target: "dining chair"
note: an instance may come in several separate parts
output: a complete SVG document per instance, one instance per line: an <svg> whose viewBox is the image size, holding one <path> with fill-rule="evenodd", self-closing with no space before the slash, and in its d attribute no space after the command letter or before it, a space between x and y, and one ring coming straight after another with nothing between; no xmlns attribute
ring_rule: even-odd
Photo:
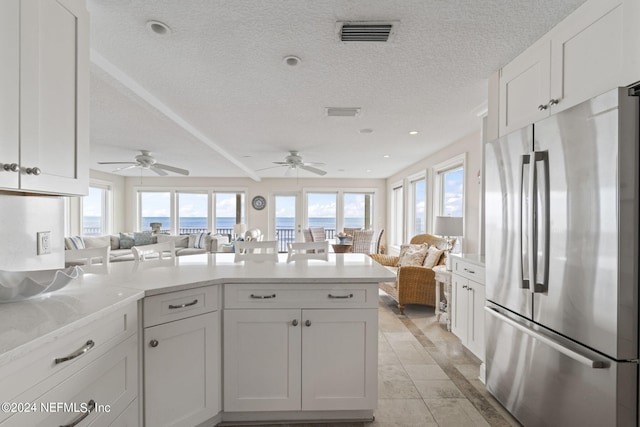
<svg viewBox="0 0 640 427"><path fill-rule="evenodd" d="M153 259L157 259L161 260L166 259L175 259L175 241L171 240L171 241L141 246L133 246L131 249L134 256L134 260L137 262L141 262Z"/></svg>
<svg viewBox="0 0 640 427"><path fill-rule="evenodd" d="M277 240L265 241L248 241L238 241L234 242L235 248L235 253L234 262L249 260L256 261L265 261L278 262L278 246L279 242Z"/></svg>
<svg viewBox="0 0 640 427"><path fill-rule="evenodd" d="M289 262L304 259L315 259L328 260L328 250L329 244L327 240L320 242L296 242L287 244L288 252L287 262Z"/></svg>
<svg viewBox="0 0 640 427"><path fill-rule="evenodd" d="M352 253L362 253L371 254L371 243L373 238L374 230L372 229L365 230L358 230L354 232L353 240Z"/></svg>
<svg viewBox="0 0 640 427"><path fill-rule="evenodd" d="M314 242L318 242L325 241L326 239L326 235L325 228L323 227L309 227L309 231L311 232L312 236L312 241Z"/></svg>

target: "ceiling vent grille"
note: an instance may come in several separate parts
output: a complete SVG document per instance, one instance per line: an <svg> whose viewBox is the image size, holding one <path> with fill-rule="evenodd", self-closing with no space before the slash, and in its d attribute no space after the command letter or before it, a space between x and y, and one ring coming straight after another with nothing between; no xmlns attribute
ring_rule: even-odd
<svg viewBox="0 0 640 427"><path fill-rule="evenodd" d="M365 23L353 22L351 23L343 23L339 34L341 42L388 42L392 33L393 24L389 23Z"/></svg>
<svg viewBox="0 0 640 427"><path fill-rule="evenodd" d="M358 116L360 112L360 108L331 107L327 107L326 110L327 116L332 117L354 117Z"/></svg>

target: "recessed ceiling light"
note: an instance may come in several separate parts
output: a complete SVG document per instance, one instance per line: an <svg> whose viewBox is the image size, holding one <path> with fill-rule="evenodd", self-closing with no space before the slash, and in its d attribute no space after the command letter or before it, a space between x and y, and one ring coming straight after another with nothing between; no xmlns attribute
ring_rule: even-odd
<svg viewBox="0 0 640 427"><path fill-rule="evenodd" d="M301 61L301 59L300 58L296 56L290 55L291 56L286 56L283 58L283 62L288 65L293 67L294 66L298 66Z"/></svg>
<svg viewBox="0 0 640 427"><path fill-rule="evenodd" d="M146 27L152 34L160 36L166 36L171 34L171 28L167 25L159 21L151 20L146 22Z"/></svg>
<svg viewBox="0 0 640 427"><path fill-rule="evenodd" d="M370 134L374 132L374 130L370 128L363 128L365 129L361 129L358 131L362 134Z"/></svg>
<svg viewBox="0 0 640 427"><path fill-rule="evenodd" d="M416 131L409 131L408 133L411 135L416 135L420 132Z"/></svg>
<svg viewBox="0 0 640 427"><path fill-rule="evenodd" d="M383 155L384 158L388 158L391 156L387 154L388 155Z"/></svg>
<svg viewBox="0 0 640 427"><path fill-rule="evenodd" d="M366 172L369 173L373 171L371 169L367 169Z"/></svg>

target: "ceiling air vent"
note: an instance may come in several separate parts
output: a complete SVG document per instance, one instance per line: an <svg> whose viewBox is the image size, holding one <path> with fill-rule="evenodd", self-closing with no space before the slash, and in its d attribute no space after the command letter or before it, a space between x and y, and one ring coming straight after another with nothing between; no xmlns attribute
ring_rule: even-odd
<svg viewBox="0 0 640 427"><path fill-rule="evenodd" d="M343 22L339 33L340 41L345 42L388 42L392 34L393 23L385 22Z"/></svg>
<svg viewBox="0 0 640 427"><path fill-rule="evenodd" d="M327 116L332 117L356 117L360 112L360 108L331 107L326 107Z"/></svg>

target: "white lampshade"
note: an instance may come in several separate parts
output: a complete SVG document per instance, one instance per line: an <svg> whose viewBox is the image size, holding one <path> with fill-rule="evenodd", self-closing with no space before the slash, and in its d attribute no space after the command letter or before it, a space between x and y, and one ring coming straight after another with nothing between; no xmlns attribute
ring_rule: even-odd
<svg viewBox="0 0 640 427"><path fill-rule="evenodd" d="M463 236L463 217L440 216L436 216L435 221L434 234L441 236Z"/></svg>
<svg viewBox="0 0 640 427"><path fill-rule="evenodd" d="M237 235L242 235L246 232L247 228L247 225L243 223L238 223L240 224L236 224L233 226L234 234Z"/></svg>

